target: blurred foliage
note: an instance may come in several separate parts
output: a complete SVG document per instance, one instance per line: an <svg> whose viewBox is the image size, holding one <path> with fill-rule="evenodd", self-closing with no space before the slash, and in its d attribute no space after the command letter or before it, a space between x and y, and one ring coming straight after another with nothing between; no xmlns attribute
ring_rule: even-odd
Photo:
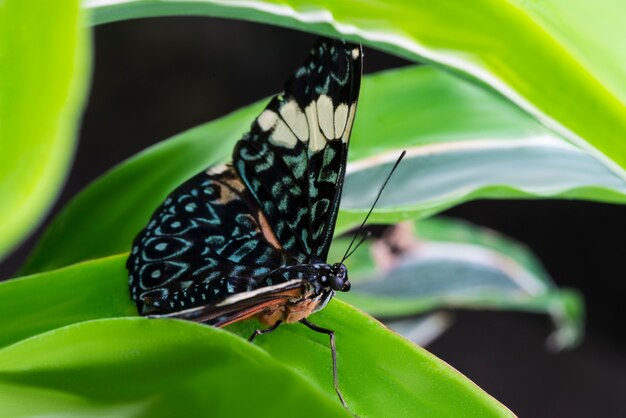
<svg viewBox="0 0 626 418"><path fill-rule="evenodd" d="M16 0L0 1L0 197L0 261L37 226L56 197L68 170L74 147L74 138L85 99L90 66L89 35L77 0L53 2L38 0L27 2Z"/></svg>
<svg viewBox="0 0 626 418"><path fill-rule="evenodd" d="M401 223L389 228L381 237L364 242L346 262L354 288L351 292L338 294L339 298L379 318L394 318L411 317L438 309L483 309L523 311L550 315L557 329L548 339L548 347L557 350L574 347L581 341L583 332L584 304L580 295L572 289L558 289L539 262L527 248L493 231L456 220L432 218L415 223ZM340 259L350 241L349 236L335 240L329 259ZM409 328L414 337L418 338L415 329Z"/></svg>

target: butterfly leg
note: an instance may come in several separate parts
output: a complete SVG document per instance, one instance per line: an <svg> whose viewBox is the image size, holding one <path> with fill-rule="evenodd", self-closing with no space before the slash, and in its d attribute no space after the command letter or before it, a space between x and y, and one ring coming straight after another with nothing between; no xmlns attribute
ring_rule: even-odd
<svg viewBox="0 0 626 418"><path fill-rule="evenodd" d="M275 330L282 322L283 321L277 321L275 324L268 328L264 329L256 329L248 339L249 342L253 342L254 339L259 335L269 333Z"/></svg>
<svg viewBox="0 0 626 418"><path fill-rule="evenodd" d="M335 340L334 331L320 327L310 322L305 319L300 320L300 322L305 325L312 330L319 333L327 334L330 339L330 343L332 359L333 371L333 380L334 388L343 406L347 409L349 409L338 386L337 366L336 357L336 347Z"/></svg>

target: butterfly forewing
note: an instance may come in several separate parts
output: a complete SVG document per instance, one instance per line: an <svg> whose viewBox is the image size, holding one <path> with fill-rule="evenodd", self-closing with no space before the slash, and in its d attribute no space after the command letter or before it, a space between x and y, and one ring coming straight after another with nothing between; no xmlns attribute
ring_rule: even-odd
<svg viewBox="0 0 626 418"><path fill-rule="evenodd" d="M145 229L136 237L127 264L132 295L143 314L161 314L221 325L249 317L268 304L290 297L301 282L288 275L268 276L277 269L326 259L335 225L345 170L348 143L356 106L361 70L361 48L338 40L322 39L315 45L306 61L287 82L283 93L274 97L252 125L250 131L237 143L233 155L233 163L212 168L191 178L171 193L153 215ZM301 281L304 277L301 270L296 278Z"/></svg>
<svg viewBox="0 0 626 418"><path fill-rule="evenodd" d="M274 97L252 126L251 131L237 145L233 154L233 160L236 168L253 195L266 214L284 248L292 252L301 263L326 259L333 233L341 195L350 133L355 113L361 73L361 47L341 42L322 39L313 48L307 60L286 83L284 93Z"/></svg>

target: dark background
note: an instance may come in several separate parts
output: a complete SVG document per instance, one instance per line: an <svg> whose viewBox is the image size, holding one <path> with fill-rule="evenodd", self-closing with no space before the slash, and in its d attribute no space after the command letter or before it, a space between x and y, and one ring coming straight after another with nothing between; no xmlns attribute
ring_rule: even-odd
<svg viewBox="0 0 626 418"><path fill-rule="evenodd" d="M585 295L588 312L586 341L575 351L553 354L545 349L544 342L551 329L548 318L522 313L458 312L455 326L429 347L431 351L459 370L522 417L626 417L626 329L623 324L626 263L626 207L575 201L476 201L450 210L446 214L493 228L530 246L543 261L559 286L575 287ZM88 183L117 163L150 145L196 125L223 115L244 105L279 91L284 80L300 62L314 39L312 35L251 23L203 18L181 17L131 21L100 26L95 29L94 72L88 106L84 115L76 159L67 183L53 213ZM366 48L365 73L409 64L400 59ZM8 278L17 268L36 239L32 238L0 266L0 278Z"/></svg>

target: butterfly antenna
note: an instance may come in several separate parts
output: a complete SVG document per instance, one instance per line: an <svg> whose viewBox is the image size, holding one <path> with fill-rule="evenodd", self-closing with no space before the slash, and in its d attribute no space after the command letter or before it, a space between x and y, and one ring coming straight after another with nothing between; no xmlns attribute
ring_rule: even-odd
<svg viewBox="0 0 626 418"><path fill-rule="evenodd" d="M351 253L350 250L357 237L366 223L368 219L376 205L379 199L389 180L400 163L406 154L406 150L404 150L399 157L391 170L379 191L377 196L374 202L365 218L359 227L348 247L341 262L342 263L348 258L369 235L364 236L357 245Z"/></svg>
<svg viewBox="0 0 626 418"><path fill-rule="evenodd" d="M354 253L359 247L363 242L371 236L371 231L367 231L367 233L362 236L360 240L356 245L350 252L349 254L345 255L341 262L342 263Z"/></svg>

